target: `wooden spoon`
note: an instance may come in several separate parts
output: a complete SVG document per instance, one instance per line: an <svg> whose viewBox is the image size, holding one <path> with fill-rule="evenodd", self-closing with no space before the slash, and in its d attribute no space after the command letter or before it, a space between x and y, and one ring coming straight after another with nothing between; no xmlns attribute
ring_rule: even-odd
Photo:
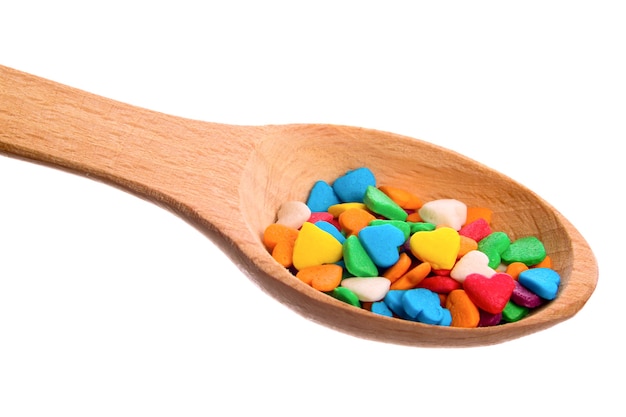
<svg viewBox="0 0 626 417"><path fill-rule="evenodd" d="M595 289L598 273L594 255L580 233L558 212L534 193L509 178L455 152L418 140L390 133L354 127L327 125L237 126L190 120L140 108L94 95L5 67L0 66L0 152L63 169L114 185L173 211L203 231L261 288L305 317L338 330L363 338L406 345L451 347L495 344L542 330L571 317L581 309ZM379 184L388 184L412 191L424 199L455 198L471 206L484 206L494 210L492 228L508 233L511 239L532 235L541 239L563 281L557 299L517 322L492 327L469 329L433 326L381 316L345 304L304 284L272 259L260 240L264 229L273 222L279 205L288 200L305 201L312 184L319 179L331 182L346 171L365 165L375 173Z"/></svg>

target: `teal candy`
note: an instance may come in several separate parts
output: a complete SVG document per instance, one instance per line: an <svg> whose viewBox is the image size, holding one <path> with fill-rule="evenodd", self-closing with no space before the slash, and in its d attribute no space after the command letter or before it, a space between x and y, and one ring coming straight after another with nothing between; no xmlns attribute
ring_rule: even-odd
<svg viewBox="0 0 626 417"><path fill-rule="evenodd" d="M443 310L444 310L441 306L439 296L435 293L427 289L421 288L417 288L415 289L407 290L402 297L402 305L405 312L415 320L427 324L438 324L444 321L445 318Z"/></svg>
<svg viewBox="0 0 626 417"><path fill-rule="evenodd" d="M361 167L350 171L335 180L332 186L335 193L342 202L357 202L362 203L366 191L369 186L376 186L376 180L372 171L365 167Z"/></svg>
<svg viewBox="0 0 626 417"><path fill-rule="evenodd" d="M490 234L478 242L478 250L484 253L488 256L489 260L488 266L494 269L498 267L502 260L501 254L508 249L511 244L511 240L506 233L498 231Z"/></svg>
<svg viewBox="0 0 626 417"><path fill-rule="evenodd" d="M552 300L556 298L561 279L559 274L551 268L531 268L521 272L518 277L518 282L524 287L533 293L546 300Z"/></svg>
<svg viewBox="0 0 626 417"><path fill-rule="evenodd" d="M306 204L312 212L326 212L330 206L341 203L333 189L329 184L323 181L317 181L313 186L309 194Z"/></svg>
<svg viewBox="0 0 626 417"><path fill-rule="evenodd" d="M406 222L398 220L391 220L377 219L370 222L368 226L378 226L386 224L389 224L399 229L403 232L405 241L410 237L411 233L411 226Z"/></svg>
<svg viewBox="0 0 626 417"><path fill-rule="evenodd" d="M441 326L450 326L452 321L451 311L445 308L442 308L442 318L440 322L438 324Z"/></svg>
<svg viewBox="0 0 626 417"><path fill-rule="evenodd" d="M363 202L371 211L384 217L390 220L398 220L405 221L408 216L407 212L403 209L388 196L384 193L374 186L368 186L364 195Z"/></svg>
<svg viewBox="0 0 626 417"><path fill-rule="evenodd" d="M362 245L357 236L351 235L343 242L343 259L347 270L355 277L373 277L378 276L378 269Z"/></svg>
<svg viewBox="0 0 626 417"><path fill-rule="evenodd" d="M399 317L405 319L409 320L413 319L404 311L402 300L406 290L390 290L386 295L383 300L383 301L392 312Z"/></svg>
<svg viewBox="0 0 626 417"><path fill-rule="evenodd" d="M547 254L543 243L537 238L533 236L525 237L516 240L501 254L502 258L506 263L521 262L528 266L532 266L537 264L544 260Z"/></svg>
<svg viewBox="0 0 626 417"><path fill-rule="evenodd" d="M374 313L385 316L389 317L393 317L393 313L392 312L383 301L380 301L372 303L371 310Z"/></svg>
<svg viewBox="0 0 626 417"><path fill-rule="evenodd" d="M390 224L385 224L377 226L367 226L359 230L358 239L369 256L375 265L381 268L387 268L395 264L399 258L399 252L398 247L402 245L405 241L404 235L402 231L396 227Z"/></svg>
<svg viewBox="0 0 626 417"><path fill-rule="evenodd" d="M342 243L342 245L346 238L345 237L334 225L326 221L319 221L314 223L315 225L316 226L332 235L334 237L341 243Z"/></svg>

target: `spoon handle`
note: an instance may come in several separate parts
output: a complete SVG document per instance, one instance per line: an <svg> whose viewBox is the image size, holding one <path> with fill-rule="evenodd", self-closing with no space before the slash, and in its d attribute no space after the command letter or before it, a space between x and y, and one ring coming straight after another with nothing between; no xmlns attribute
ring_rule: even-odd
<svg viewBox="0 0 626 417"><path fill-rule="evenodd" d="M210 218L230 207L223 207L237 197L238 176L252 147L255 128L217 124L185 119L139 108L94 95L5 67L0 66L0 152L47 164L115 184L155 202L174 207L175 211L215 211L201 214L202 218Z"/></svg>

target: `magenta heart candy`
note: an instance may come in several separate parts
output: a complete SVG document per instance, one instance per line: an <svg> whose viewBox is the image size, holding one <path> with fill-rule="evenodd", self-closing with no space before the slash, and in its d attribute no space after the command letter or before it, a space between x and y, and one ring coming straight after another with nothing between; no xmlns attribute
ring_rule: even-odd
<svg viewBox="0 0 626 417"><path fill-rule="evenodd" d="M497 273L489 278L479 274L474 273L468 275L463 283L463 287L471 301L480 309L492 314L496 314L501 313L511 296L515 287L515 282L511 276L505 273Z"/></svg>
<svg viewBox="0 0 626 417"><path fill-rule="evenodd" d="M531 308L535 308L541 305L543 301L540 297L529 290L523 286L517 281L515 281L515 288L511 296L511 301L520 306Z"/></svg>

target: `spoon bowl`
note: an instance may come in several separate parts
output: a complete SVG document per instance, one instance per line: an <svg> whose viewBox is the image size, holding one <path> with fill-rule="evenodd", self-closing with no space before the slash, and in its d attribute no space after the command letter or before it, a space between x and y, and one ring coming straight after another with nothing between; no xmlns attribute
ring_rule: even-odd
<svg viewBox="0 0 626 417"><path fill-rule="evenodd" d="M504 175L453 151L419 140L391 133L355 127L317 124L254 126L238 126L204 122L164 114L118 102L5 67L0 66L0 153L65 170L111 184L170 210L200 229L260 288L309 319L332 328L361 338L405 345L437 347L479 346L500 343L545 329L573 316L584 306L596 287L598 272L594 255L583 237L558 211L530 190ZM538 237L544 244L562 281L558 297L518 322L485 328L465 329L430 325L380 316L339 301L306 285L272 259L261 240L264 229L273 222L280 203L291 200L305 201L314 182L318 180L332 181L347 171L365 165L375 173L378 183L405 188L426 201L441 198L455 198L471 206L485 206L493 211L492 228L508 233L512 240L531 235Z"/></svg>

